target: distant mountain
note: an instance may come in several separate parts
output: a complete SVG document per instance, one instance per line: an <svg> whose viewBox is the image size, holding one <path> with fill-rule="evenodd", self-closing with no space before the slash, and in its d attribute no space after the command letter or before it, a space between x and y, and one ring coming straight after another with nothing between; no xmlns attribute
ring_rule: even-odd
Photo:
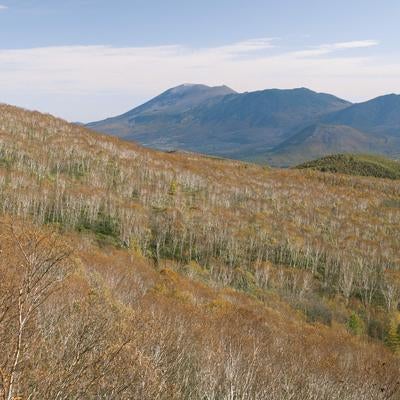
<svg viewBox="0 0 400 400"><path fill-rule="evenodd" d="M313 159L332 154L345 152L364 153L377 153L396 158L400 156L400 96L394 94L383 96L361 103L353 104L329 94L315 92L305 88L286 90L272 89L253 92L239 93L225 86L211 87L204 85L185 84L168 90L146 103L122 115L86 125L90 128L129 140L138 142L146 146L166 150L186 150L219 156L271 164L273 166L292 166Z"/></svg>
<svg viewBox="0 0 400 400"><path fill-rule="evenodd" d="M368 176L391 179L400 179L400 161L391 160L381 156L358 154L338 154L325 157L302 164L296 167L298 169L311 169L326 172L363 176Z"/></svg>
<svg viewBox="0 0 400 400"><path fill-rule="evenodd" d="M345 152L362 153L371 153L380 154L395 158L400 158L400 96L391 94L373 99L366 102L355 104L341 110L327 114L318 119L316 123L304 128L299 127L298 132L272 149L262 154L254 155L249 159L260 162L266 162L276 166L292 166L313 159L333 154Z"/></svg>
<svg viewBox="0 0 400 400"><path fill-rule="evenodd" d="M324 122L332 124L347 125L362 131L400 137L400 95L391 94L383 96L361 103L352 105L350 107L328 115L323 120Z"/></svg>
<svg viewBox="0 0 400 400"><path fill-rule="evenodd" d="M194 131L200 136L205 137L207 145L202 147L201 151L218 155L242 159L264 149L268 149L290 136L298 126L305 125L331 110L337 110L347 107L349 103L336 97L321 93L317 93L304 88L299 89L283 90L274 89L234 95L225 97L216 101L203 104L194 110L191 116L192 121L189 132ZM186 138L194 151L196 143L190 143L190 135Z"/></svg>
<svg viewBox="0 0 400 400"><path fill-rule="evenodd" d="M304 88L285 90L274 89L240 94L225 86L217 87L210 87L203 85L182 85L167 91L146 103L122 115L86 125L89 128L138 142L147 146L162 149L183 149L221 156L243 159L270 149L295 133L299 126L306 126L322 116L350 106L349 102L328 94L314 92Z"/></svg>
<svg viewBox="0 0 400 400"><path fill-rule="evenodd" d="M168 90L147 102L119 116L88 124L87 127L117 136L132 139L132 136L156 132L162 133L164 127L178 125L182 122L182 116L197 106L212 99L237 93L235 91L226 86L210 87L205 85L195 84L184 84Z"/></svg>
<svg viewBox="0 0 400 400"><path fill-rule="evenodd" d="M376 152L376 150L384 145L384 141L378 139L370 135L348 126L340 125L335 125L315 124L305 128L276 147L266 154L259 156L259 161L266 161L272 165L286 166L291 166L326 155L345 152Z"/></svg>

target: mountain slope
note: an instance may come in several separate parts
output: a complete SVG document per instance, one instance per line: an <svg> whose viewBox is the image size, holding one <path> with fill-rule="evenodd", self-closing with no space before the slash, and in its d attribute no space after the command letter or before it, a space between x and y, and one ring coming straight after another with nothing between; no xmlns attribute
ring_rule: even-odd
<svg viewBox="0 0 400 400"><path fill-rule="evenodd" d="M188 85L171 89L147 103L121 116L87 125L91 128L139 142L147 146L162 149L182 149L220 156L260 162L268 162L276 166L292 166L305 161L331 154L346 152L362 153L366 152L377 153L396 158L400 157L400 96L393 94L379 97L363 103L352 104L331 95L314 92L304 88L289 90L279 90L275 89L239 94L226 87L212 88L200 85Z"/></svg>
<svg viewBox="0 0 400 400"><path fill-rule="evenodd" d="M328 114L317 120L321 121L301 130L285 141L284 141L268 152L252 158L261 162L268 162L272 165L281 166L292 166L310 160L332 154L344 152L365 153L371 153L380 154L395 158L400 158L400 95L388 95L376 98L366 102L352 105L342 110Z"/></svg>
<svg viewBox="0 0 400 400"><path fill-rule="evenodd" d="M119 116L107 119L103 121L94 122L87 125L89 128L122 137L131 136L133 129L136 134L141 134L161 130L166 124L177 124L181 120L182 115L200 104L214 98L237 93L226 86L213 87L197 84L184 84L177 87L169 89L158 96L143 104Z"/></svg>
<svg viewBox="0 0 400 400"><path fill-rule="evenodd" d="M89 128L139 142L147 146L164 149L183 149L215 155L243 158L247 155L275 145L291 134L292 130L300 124L306 124L324 114L348 107L350 103L327 94L317 93L304 88L289 90L267 90L249 93L238 94L225 87L217 88L210 88L202 86L201 91L214 94L201 97L201 102L190 102L190 107L177 105L176 92L180 101L180 87L172 89L147 103L123 115L99 122L88 124ZM196 94L199 89L198 85L187 86L183 100L187 97L199 99ZM168 98L166 107L164 97Z"/></svg>
<svg viewBox="0 0 400 400"><path fill-rule="evenodd" d="M338 173L351 175L368 176L391 179L400 179L400 161L391 160L380 156L371 155L349 154L336 154L302 164L296 167L299 169L311 169L326 172Z"/></svg>
<svg viewBox="0 0 400 400"><path fill-rule="evenodd" d="M336 125L316 124L305 128L276 147L269 153L259 158L273 165L285 166L285 167L294 165L326 155L344 152L378 152L380 146L385 145L384 141L348 126Z"/></svg>
<svg viewBox="0 0 400 400"><path fill-rule="evenodd" d="M141 399L145 400L263 399L385 400L398 397L399 346L400 241L399 182L322 173L308 170L273 170L252 164L188 154L158 152L100 134L49 116L0 104L0 394L9 393L9 398L52 399ZM15 385L10 389L10 375Z"/></svg>
<svg viewBox="0 0 400 400"><path fill-rule="evenodd" d="M363 131L391 136L400 137L400 95L391 94L383 96L361 103L353 105L345 109L331 114L325 117L323 121L333 124L347 125Z"/></svg>

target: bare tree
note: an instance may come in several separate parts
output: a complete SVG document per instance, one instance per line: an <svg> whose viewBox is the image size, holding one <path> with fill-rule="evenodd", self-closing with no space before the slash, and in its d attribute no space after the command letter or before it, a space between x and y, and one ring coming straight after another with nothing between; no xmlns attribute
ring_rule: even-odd
<svg viewBox="0 0 400 400"><path fill-rule="evenodd" d="M0 271L1 281L6 282L0 295L1 310L0 319L0 333L2 337L2 352L0 356L0 399L9 400L16 398L21 376L20 371L24 360L24 355L35 331L29 328L33 325L39 308L59 286L65 276L68 265L68 260L71 250L61 242L54 233L48 232L44 233L33 227L28 228L11 223L1 225L0 246Z"/></svg>

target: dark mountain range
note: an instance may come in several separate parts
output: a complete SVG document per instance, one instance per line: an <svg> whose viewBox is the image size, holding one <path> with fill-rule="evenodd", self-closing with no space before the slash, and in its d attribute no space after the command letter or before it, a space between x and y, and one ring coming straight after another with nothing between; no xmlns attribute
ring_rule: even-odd
<svg viewBox="0 0 400 400"><path fill-rule="evenodd" d="M390 94L391 95L381 96L363 103L355 104L347 108L331 114L324 118L325 122L351 126L352 127L367 132L381 134L391 136L400 137L400 95Z"/></svg>
<svg viewBox="0 0 400 400"><path fill-rule="evenodd" d="M308 126L264 154L256 156L255 160L268 162L272 165L289 166L332 154L344 152L383 154L395 158L400 157L400 96L391 94L379 97L366 102L352 105L342 110L324 116L319 123Z"/></svg>
<svg viewBox="0 0 400 400"><path fill-rule="evenodd" d="M219 156L270 163L275 166L290 166L315 158L340 152L363 152L379 153L394 157L400 155L400 96L392 95L382 96L363 103L353 104L329 94L317 93L305 88L286 90L273 89L246 93L237 93L226 86L210 87L203 85L182 85L165 92L146 103L122 115L101 121L88 124L89 128L130 140L136 141L146 146L166 150L176 149L187 150Z"/></svg>
<svg viewBox="0 0 400 400"><path fill-rule="evenodd" d="M202 85L184 85L169 90L146 103L120 116L89 124L89 128L138 142L147 146L162 149L181 149L241 159L251 157L257 152L267 151L295 133L298 126L305 126L323 115L348 107L350 103L331 95L314 92L304 88L289 90L274 89L240 94L226 87L209 87Z"/></svg>
<svg viewBox="0 0 400 400"><path fill-rule="evenodd" d="M331 154L346 152L363 152L367 153L374 152L380 146L384 144L372 136L348 126L336 125L314 124L303 129L297 134L284 141L267 154L262 155L259 159L261 161L266 161L272 165L289 166Z"/></svg>

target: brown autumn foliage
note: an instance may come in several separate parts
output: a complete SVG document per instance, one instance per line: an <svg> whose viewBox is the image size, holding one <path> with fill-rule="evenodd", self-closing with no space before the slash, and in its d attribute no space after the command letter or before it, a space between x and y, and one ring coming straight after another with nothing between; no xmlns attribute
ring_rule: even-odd
<svg viewBox="0 0 400 400"><path fill-rule="evenodd" d="M261 399L400 399L399 370L396 329L400 293L399 276L400 210L396 205L400 197L400 187L393 181L299 171L270 170L254 165L187 154L156 152L94 133L55 118L0 105L0 282L0 399Z"/></svg>

